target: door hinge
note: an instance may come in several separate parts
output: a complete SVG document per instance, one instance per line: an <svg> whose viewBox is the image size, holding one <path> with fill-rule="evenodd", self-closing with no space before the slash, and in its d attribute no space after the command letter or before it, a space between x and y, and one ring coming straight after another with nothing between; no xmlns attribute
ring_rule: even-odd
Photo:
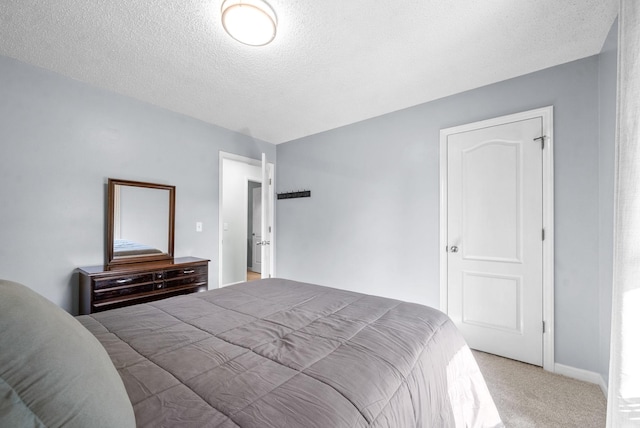
<svg viewBox="0 0 640 428"><path fill-rule="evenodd" d="M541 142L541 149L544 149L545 145L545 142L546 136L542 136L540 137L534 138L534 141L536 141L540 140Z"/></svg>
<svg viewBox="0 0 640 428"><path fill-rule="evenodd" d="M542 332L545 333L546 331L546 325L545 321L542 321Z"/></svg>
<svg viewBox="0 0 640 428"><path fill-rule="evenodd" d="M545 230L543 227L542 232L542 241L546 240L545 239Z"/></svg>
<svg viewBox="0 0 640 428"><path fill-rule="evenodd" d="M271 233L271 226L269 226L268 231L269 229L269 233Z"/></svg>
<svg viewBox="0 0 640 428"><path fill-rule="evenodd" d="M272 185L272 180L273 179L269 178L269 185Z"/></svg>

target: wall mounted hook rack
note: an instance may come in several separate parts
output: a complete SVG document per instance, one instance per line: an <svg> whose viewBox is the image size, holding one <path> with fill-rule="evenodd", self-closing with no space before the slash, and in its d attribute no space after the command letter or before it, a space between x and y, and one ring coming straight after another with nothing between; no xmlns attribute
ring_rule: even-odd
<svg viewBox="0 0 640 428"><path fill-rule="evenodd" d="M309 190L303 190L301 191L290 192L278 193L277 195L277 200L284 199L301 198L306 197L310 197L311 195L311 191Z"/></svg>

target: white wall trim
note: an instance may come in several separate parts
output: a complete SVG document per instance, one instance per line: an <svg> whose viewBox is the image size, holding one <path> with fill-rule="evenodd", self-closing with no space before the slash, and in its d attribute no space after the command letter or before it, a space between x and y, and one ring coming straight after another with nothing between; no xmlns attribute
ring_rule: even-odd
<svg viewBox="0 0 640 428"><path fill-rule="evenodd" d="M271 257L270 264L271 262L270 271L273 278L277 277L276 270L277 263L276 262L277 253L276 242L276 198L275 186L276 180L276 172L274 164L270 163L271 173L271 177L272 181L270 189L271 199L272 203L270 204L271 231L271 242L272 248Z"/></svg>
<svg viewBox="0 0 640 428"><path fill-rule="evenodd" d="M600 388L603 393L605 397L605 399L608 399L608 385L605 381L601 374L598 374L599 379L599 383Z"/></svg>
<svg viewBox="0 0 640 428"><path fill-rule="evenodd" d="M574 379L598 385L606 398L608 389L606 384L601 374L595 372L577 368L557 363L555 365L555 373L561 375Z"/></svg>
<svg viewBox="0 0 640 428"><path fill-rule="evenodd" d="M554 337L555 333L554 322L554 192L553 149L554 145L553 122L553 105L541 108L440 130L440 281L440 310L447 313L448 307L447 285L448 281L447 252L447 225L448 211L447 190L448 186L447 143L449 135L497 125L507 122L525 120L541 116L543 124L543 132L546 137L543 153L543 226L545 230L545 239L543 243L543 317L546 327L546 331L543 335L543 368L551 372L555 371Z"/></svg>
<svg viewBox="0 0 640 428"><path fill-rule="evenodd" d="M227 287L233 285L240 284L245 282L247 281L237 281L239 282L227 283L229 284L220 285L219 288Z"/></svg>
<svg viewBox="0 0 640 428"><path fill-rule="evenodd" d="M220 158L220 165L223 159L232 160L260 167L262 165L261 160L259 160L227 152L221 151L219 152Z"/></svg>

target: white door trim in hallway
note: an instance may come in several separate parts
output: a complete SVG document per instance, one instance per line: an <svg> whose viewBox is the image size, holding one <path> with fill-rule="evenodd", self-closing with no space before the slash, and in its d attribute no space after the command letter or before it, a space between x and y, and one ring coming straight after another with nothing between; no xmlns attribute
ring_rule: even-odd
<svg viewBox="0 0 640 428"><path fill-rule="evenodd" d="M447 196L448 190L448 173L447 142L450 135L456 134L499 125L506 123L525 120L538 117L542 118L543 126L543 133L545 137L542 163L543 169L542 175L543 185L543 225L545 233L542 262L543 270L542 281L543 299L542 306L545 329L543 336L543 369L554 372L554 261L553 176L553 106L542 108L501 117L440 130L440 309L447 314L448 307L448 275L447 254L448 206Z"/></svg>

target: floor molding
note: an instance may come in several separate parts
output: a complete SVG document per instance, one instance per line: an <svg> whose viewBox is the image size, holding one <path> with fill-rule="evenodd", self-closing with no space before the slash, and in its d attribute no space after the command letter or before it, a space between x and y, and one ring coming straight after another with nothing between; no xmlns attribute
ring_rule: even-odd
<svg viewBox="0 0 640 428"><path fill-rule="evenodd" d="M243 283L247 281L236 281L238 282L229 283L221 285L220 284L218 288L221 288L233 285Z"/></svg>
<svg viewBox="0 0 640 428"><path fill-rule="evenodd" d="M599 382L598 384L603 393L606 399L607 397L608 399L608 385L607 383L602 376L603 375L598 374L599 378Z"/></svg>
<svg viewBox="0 0 640 428"><path fill-rule="evenodd" d="M575 379L591 383L598 385L606 398L608 394L608 387L601 374L595 372L577 368L557 363L555 363L554 372L561 375Z"/></svg>

